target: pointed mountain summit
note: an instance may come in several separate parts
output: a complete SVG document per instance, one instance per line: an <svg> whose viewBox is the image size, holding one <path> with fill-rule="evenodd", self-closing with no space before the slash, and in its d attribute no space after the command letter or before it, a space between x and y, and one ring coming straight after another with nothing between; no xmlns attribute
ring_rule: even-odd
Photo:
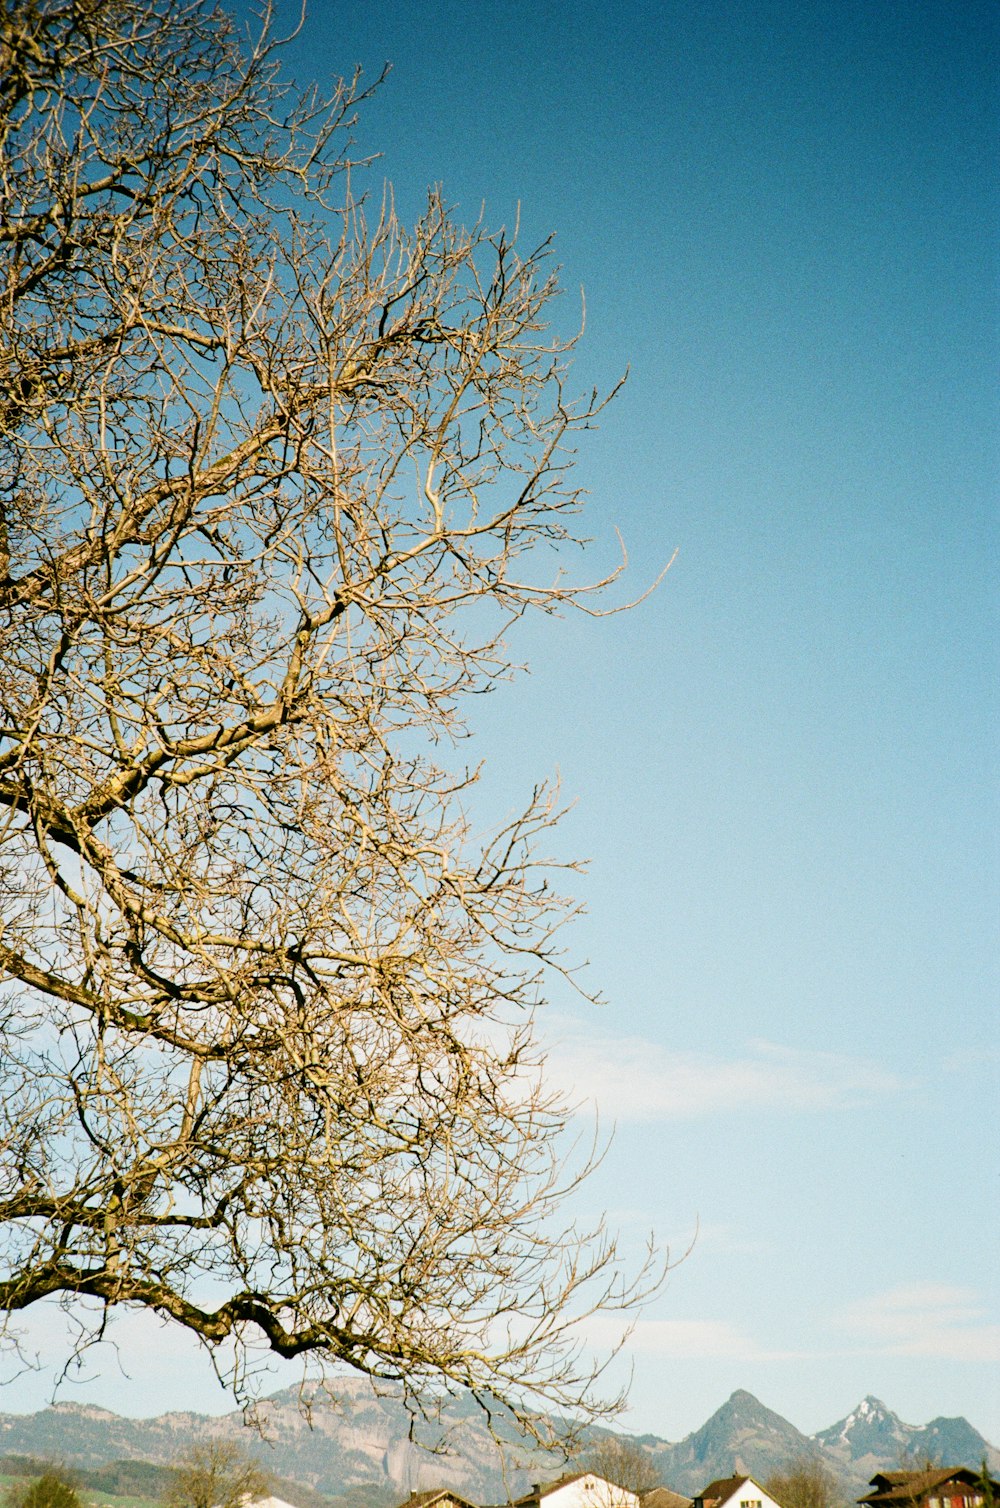
<svg viewBox="0 0 1000 1508"><path fill-rule="evenodd" d="M994 1447L963 1417L948 1418L939 1416L915 1432L919 1454L946 1465L961 1463L977 1468L984 1458L992 1472L1000 1471L1000 1452Z"/></svg>
<svg viewBox="0 0 1000 1508"><path fill-rule="evenodd" d="M876 1470L899 1469L907 1460L920 1461L922 1454L918 1441L920 1429L906 1424L880 1400L869 1394L847 1417L813 1436L814 1444L825 1452L827 1459L850 1489L852 1497L865 1491Z"/></svg>
<svg viewBox="0 0 1000 1508"><path fill-rule="evenodd" d="M901 1468L908 1460L916 1467L926 1460L944 1465L967 1465L976 1467L985 1457L992 1470L1000 1464L1000 1454L963 1418L938 1418L923 1427L906 1424L880 1400L869 1394L847 1417L812 1437L814 1444L826 1452L845 1479L855 1484L866 1482L876 1471Z"/></svg>
<svg viewBox="0 0 1000 1508"><path fill-rule="evenodd" d="M768 1408L749 1392L737 1389L701 1428L656 1458L671 1486L687 1493L697 1493L711 1478L742 1473L751 1474L759 1479L785 1466L791 1460L811 1451L811 1442L784 1418Z"/></svg>
<svg viewBox="0 0 1000 1508"><path fill-rule="evenodd" d="M905 1424L879 1399L868 1394L854 1410L843 1419L812 1437L815 1442L834 1453L845 1465L890 1459L897 1463L911 1450L914 1428Z"/></svg>

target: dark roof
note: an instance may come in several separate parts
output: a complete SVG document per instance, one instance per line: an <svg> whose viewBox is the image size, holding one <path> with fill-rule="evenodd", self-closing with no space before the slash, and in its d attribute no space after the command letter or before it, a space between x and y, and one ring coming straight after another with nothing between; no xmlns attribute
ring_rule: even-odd
<svg viewBox="0 0 1000 1508"><path fill-rule="evenodd" d="M745 1473L727 1478L714 1480L697 1495L696 1501L716 1501L731 1496L744 1482L751 1480Z"/></svg>
<svg viewBox="0 0 1000 1508"><path fill-rule="evenodd" d="M544 1484L536 1484L530 1492L513 1501L513 1508L538 1501L550 1493L586 1476L592 1475L596 1477L599 1473L584 1471L578 1471L563 1475L551 1482Z"/></svg>
<svg viewBox="0 0 1000 1508"><path fill-rule="evenodd" d="M920 1471L898 1471L878 1473L871 1480L871 1486L875 1489L857 1501L862 1504L884 1505L888 1508L899 1508L917 1503L925 1497L931 1496L946 1483L954 1483L960 1490L951 1496L974 1496L980 1488L981 1474L969 1468L960 1466L943 1467ZM994 1482L994 1491L1000 1486Z"/></svg>
<svg viewBox="0 0 1000 1508"><path fill-rule="evenodd" d="M692 1500L680 1494L665 1486L661 1486L652 1489L642 1494L641 1499L642 1508L692 1508Z"/></svg>
<svg viewBox="0 0 1000 1508"><path fill-rule="evenodd" d="M449 1488L438 1488L419 1492L411 1492L410 1497L401 1504L399 1508L430 1508L430 1505L440 1502L449 1501L457 1505L457 1508L476 1508L472 1503Z"/></svg>

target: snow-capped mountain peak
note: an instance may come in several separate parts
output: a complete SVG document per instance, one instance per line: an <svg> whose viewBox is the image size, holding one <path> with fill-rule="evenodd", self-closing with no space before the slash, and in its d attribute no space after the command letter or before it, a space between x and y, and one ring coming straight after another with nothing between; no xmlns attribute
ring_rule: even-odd
<svg viewBox="0 0 1000 1508"><path fill-rule="evenodd" d="M900 1459L912 1445L913 1428L905 1424L878 1398L868 1395L843 1419L813 1437L818 1444L836 1453L845 1464L849 1462L863 1462L869 1459Z"/></svg>
<svg viewBox="0 0 1000 1508"><path fill-rule="evenodd" d="M872 1395L867 1395L853 1412L848 1415L842 1423L840 1437L847 1440L856 1429L877 1426L894 1425L899 1426L901 1421L882 1401Z"/></svg>

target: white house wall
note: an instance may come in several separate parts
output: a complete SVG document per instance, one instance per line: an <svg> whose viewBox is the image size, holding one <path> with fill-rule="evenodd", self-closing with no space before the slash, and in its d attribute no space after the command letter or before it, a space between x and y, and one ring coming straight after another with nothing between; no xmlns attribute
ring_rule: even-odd
<svg viewBox="0 0 1000 1508"><path fill-rule="evenodd" d="M719 1503L718 1508L783 1508L758 1484L748 1477L732 1495Z"/></svg>
<svg viewBox="0 0 1000 1508"><path fill-rule="evenodd" d="M639 1499L636 1494L613 1485L597 1475L588 1473L544 1493L541 1500L542 1508L639 1508Z"/></svg>

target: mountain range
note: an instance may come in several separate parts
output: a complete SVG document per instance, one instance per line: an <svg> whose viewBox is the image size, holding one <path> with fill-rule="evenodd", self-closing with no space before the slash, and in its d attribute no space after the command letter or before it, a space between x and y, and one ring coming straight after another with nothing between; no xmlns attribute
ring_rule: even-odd
<svg viewBox="0 0 1000 1508"><path fill-rule="evenodd" d="M315 1502L315 1493L341 1502L383 1508L422 1488L446 1485L475 1502L500 1502L566 1469L561 1458L516 1444L510 1431L503 1458L479 1408L472 1401L450 1405L433 1430L440 1452L433 1455L410 1439L411 1420L398 1397L376 1396L362 1379L347 1379L337 1385L335 1397L303 1412L297 1389L276 1393L261 1406L267 1439L254 1445L264 1465L283 1479L283 1487L305 1489L300 1508ZM878 1400L868 1396L844 1419L809 1437L746 1391L738 1390L695 1432L674 1444L651 1434L632 1439L651 1459L666 1485L691 1496L712 1479L744 1471L761 1479L802 1457L819 1458L836 1477L845 1499L856 1498L876 1470L893 1469L906 1459L977 1466L985 1456L992 1470L1000 1469L1000 1453L963 1418L938 1418L923 1426L908 1425ZM248 1439L241 1412L214 1418L191 1413L171 1413L144 1420L127 1419L97 1407L62 1402L32 1415L0 1414L0 1453L54 1458L77 1467L94 1467L120 1459L169 1464L194 1444L218 1437ZM594 1430L591 1443L610 1432Z"/></svg>

